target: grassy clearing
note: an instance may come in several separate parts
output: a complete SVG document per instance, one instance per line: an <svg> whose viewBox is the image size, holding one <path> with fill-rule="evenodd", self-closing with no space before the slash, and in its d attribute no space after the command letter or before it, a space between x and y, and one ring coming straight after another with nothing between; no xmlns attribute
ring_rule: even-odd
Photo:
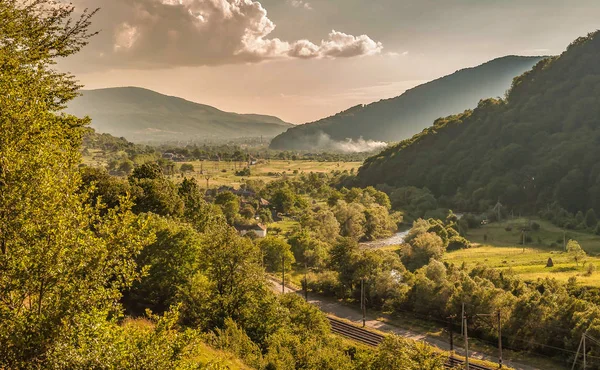
<svg viewBox="0 0 600 370"><path fill-rule="evenodd" d="M486 225L478 229L470 230L467 238L476 244L474 248L449 252L445 254L444 261L458 265L465 263L469 267L473 267L479 264L503 270L510 270L528 280L550 277L565 282L571 277L576 277L579 284L589 286L600 286L600 272L593 272L590 276L587 272L588 265L592 264L600 271L600 257L596 256L600 253L600 237L587 233L575 231L566 231L567 240L572 239L577 240L590 256L586 260L585 265L576 263L569 254L563 251L563 230L546 221L535 219L531 219L541 225L539 230L527 232L534 241L524 246L518 244L521 237L521 228L529 224L529 219L520 218L508 221ZM545 267L549 258L553 261L554 267ZM513 230L507 231L507 226Z"/></svg>
<svg viewBox="0 0 600 370"><path fill-rule="evenodd" d="M527 234L534 240L527 246L534 246L540 248L546 248L554 250L560 250L563 244L563 236L566 235L566 240L572 239L577 240L585 251L589 254L600 254L600 237L596 235L584 232L571 230L564 230L547 221L536 218L529 219L523 218L519 218L511 220L489 224L480 228L469 230L468 238L471 242L497 246L513 246L518 245L521 239L521 229L529 224L529 220L534 221L540 225L540 229L536 231L529 231ZM510 231L506 231L507 226L513 229ZM483 236L487 234L487 241Z"/></svg>
<svg viewBox="0 0 600 370"><path fill-rule="evenodd" d="M303 173L328 173L332 171L357 170L363 162L329 162L307 161L269 160L271 161L260 161L255 165L250 166L251 176L236 176L235 172L243 169L246 165L245 163L235 162L198 161L192 162L187 162L194 166L194 172L185 175L189 177L194 177L204 186L206 186L206 176L210 177L208 184L210 188L220 187L224 185L238 188L244 180L262 180L266 182L271 182L283 176L293 177ZM181 176L177 175L176 178Z"/></svg>

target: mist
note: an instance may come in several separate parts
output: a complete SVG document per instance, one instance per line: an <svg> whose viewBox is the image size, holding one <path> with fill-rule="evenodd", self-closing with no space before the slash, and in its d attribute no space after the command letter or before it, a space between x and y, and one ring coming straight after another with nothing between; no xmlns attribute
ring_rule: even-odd
<svg viewBox="0 0 600 370"><path fill-rule="evenodd" d="M320 149L334 150L346 153L353 153L370 152L385 149L388 144L381 141L365 140L361 137L355 140L348 138L343 141L339 141L333 140L328 134L322 133L321 134L317 142L317 147Z"/></svg>

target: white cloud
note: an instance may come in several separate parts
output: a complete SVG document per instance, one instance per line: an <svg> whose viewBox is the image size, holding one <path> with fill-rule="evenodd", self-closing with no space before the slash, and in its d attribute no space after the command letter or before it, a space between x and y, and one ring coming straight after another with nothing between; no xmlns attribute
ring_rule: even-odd
<svg viewBox="0 0 600 370"><path fill-rule="evenodd" d="M269 59L294 58L345 58L376 54L381 52L383 46L366 35L355 36L333 31L318 45L308 40L286 41L269 37L277 26L267 17L267 12L260 2L249 0L101 0L74 0L75 6L81 9L101 6L101 10L93 21L93 27L102 31L83 52L87 63L93 63L115 68L157 68L258 62ZM309 9L311 4L301 0L291 0L292 5Z"/></svg>
<svg viewBox="0 0 600 370"><path fill-rule="evenodd" d="M303 8L307 10L313 10L312 5L308 2L301 0L288 0L288 3L292 5L293 7L298 8Z"/></svg>
<svg viewBox="0 0 600 370"><path fill-rule="evenodd" d="M354 36L333 30L326 40L322 40L319 46L307 40L301 40L294 43L291 47L288 54L292 57L303 58L344 58L379 54L383 48L383 44L374 41L366 35Z"/></svg>

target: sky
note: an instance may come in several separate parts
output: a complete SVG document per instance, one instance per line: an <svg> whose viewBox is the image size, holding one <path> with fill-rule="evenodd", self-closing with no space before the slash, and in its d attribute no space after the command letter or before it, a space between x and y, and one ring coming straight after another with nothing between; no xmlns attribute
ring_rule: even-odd
<svg viewBox="0 0 600 370"><path fill-rule="evenodd" d="M507 55L558 55L574 40L600 28L600 0L244 0L70 0L78 10L101 8L92 20L92 30L100 31L82 52L61 62L59 68L74 73L86 89L123 86L139 86L233 112L269 114L297 124L318 120L354 106L400 95L405 90L436 78Z"/></svg>

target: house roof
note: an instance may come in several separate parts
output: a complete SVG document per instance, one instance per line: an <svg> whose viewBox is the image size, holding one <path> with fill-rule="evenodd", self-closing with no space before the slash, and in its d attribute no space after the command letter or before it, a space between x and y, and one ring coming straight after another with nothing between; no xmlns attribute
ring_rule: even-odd
<svg viewBox="0 0 600 370"><path fill-rule="evenodd" d="M261 224L256 224L254 225L236 225L235 228L239 231L245 230L246 231L254 230L255 231L266 231L267 229L267 227L265 225Z"/></svg>

